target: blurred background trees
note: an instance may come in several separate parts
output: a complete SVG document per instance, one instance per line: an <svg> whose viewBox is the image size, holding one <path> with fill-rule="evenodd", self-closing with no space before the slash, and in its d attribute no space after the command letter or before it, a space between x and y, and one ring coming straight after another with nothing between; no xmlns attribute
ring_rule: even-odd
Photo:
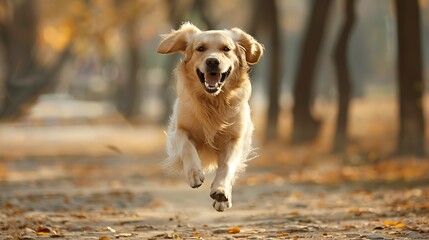
<svg viewBox="0 0 429 240"><path fill-rule="evenodd" d="M92 103L103 107L96 110L75 110L93 112L112 118L122 118L133 122L147 124L163 124L167 122L175 96L172 72L181 55L157 56L155 51L161 35L177 28L183 21L191 21L202 29L219 29L239 27L252 34L265 45L266 53L261 62L251 72L254 89L252 103L259 141L278 141L295 144L311 144L322 138L333 151L344 153L353 150L356 145L372 142L377 146L397 132L396 146L389 148L388 152L424 156L426 147L425 109L426 83L429 70L429 49L427 45L429 33L429 2L425 0L377 0L332 0L246 1L166 0L162 1L150 0L123 1L117 0L33 0L0 0L0 119L22 121L34 118L35 111L49 112L51 118L61 118L61 112L50 112L43 104L49 102L65 108L72 103ZM376 121L388 111L398 114L390 120L389 130ZM364 120L375 123L376 127L364 127ZM374 138L375 133L385 137Z"/></svg>

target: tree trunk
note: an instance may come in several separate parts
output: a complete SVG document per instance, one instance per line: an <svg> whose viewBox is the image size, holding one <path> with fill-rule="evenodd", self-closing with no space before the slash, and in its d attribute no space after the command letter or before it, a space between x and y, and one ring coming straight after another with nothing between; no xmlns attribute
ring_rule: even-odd
<svg viewBox="0 0 429 240"><path fill-rule="evenodd" d="M170 119L170 115L173 111L173 107L176 97L175 98L176 93L174 91L174 80L173 82L174 77L172 73L179 60L179 56L177 54L173 54L168 56L164 68L168 76L165 80L163 84L163 98L162 96L164 106L164 110L161 119L161 124L166 124ZM175 0L168 0L167 2L169 13L169 20L174 29L178 29L182 23L185 19L186 12L184 8L180 6L179 2Z"/></svg>
<svg viewBox="0 0 429 240"><path fill-rule="evenodd" d="M316 69L319 52L325 31L325 27L328 14L332 0L314 0L311 13L303 43L301 52L301 56L295 80L293 116L293 124L292 143L297 144L312 140L316 137L320 127L320 122L311 115L311 97L313 88L314 76Z"/></svg>
<svg viewBox="0 0 429 240"><path fill-rule="evenodd" d="M280 28L277 13L277 9L276 5L275 0L271 0L264 2L267 11L265 16L270 23L266 26L271 26L270 31L270 42L268 47L270 52L269 71L269 86L268 91L269 103L268 107L267 118L266 139L271 140L276 139L278 135L278 121L280 108L279 103L279 99L281 88L281 77L282 63L281 59L282 49Z"/></svg>
<svg viewBox="0 0 429 240"><path fill-rule="evenodd" d="M59 55L56 61L49 68L41 69L38 65L34 55L37 39L37 18L35 10L35 1L22 1L18 2L10 2L13 12L11 16L2 27L2 43L5 50L6 65L5 82L5 99L0 114L0 119L7 119L16 118L22 115L27 105L35 100L42 92L51 87L55 81L55 76L59 71L70 55L71 42Z"/></svg>
<svg viewBox="0 0 429 240"><path fill-rule="evenodd" d="M423 156L425 154L424 139L425 129L423 111L423 92L424 86L422 72L421 42L420 21L420 12L417 0L396 0L397 31L398 43L398 61L399 117L399 133L397 147L397 153L400 154Z"/></svg>
<svg viewBox="0 0 429 240"><path fill-rule="evenodd" d="M278 136L278 121L280 110L280 105L279 107L280 100L282 64L282 57L281 59L282 52L281 29L278 17L278 8L275 0L263 1L255 0L252 1L253 9L253 16L248 32L253 36L268 36L269 41L266 45L266 54L269 58L268 71L268 86L267 90L268 102L267 118L265 134L266 140L275 140Z"/></svg>
<svg viewBox="0 0 429 240"><path fill-rule="evenodd" d="M206 26L208 30L215 30L216 27L214 23L210 18L209 14L207 14L206 7L206 5L207 1L203 0L196 0L194 1L194 5L193 7L195 12L199 13L201 20Z"/></svg>
<svg viewBox="0 0 429 240"><path fill-rule="evenodd" d="M343 2L345 15L344 24L338 36L334 53L334 59L336 68L338 91L338 110L336 130L334 137L334 141L333 152L344 152L348 142L347 133L349 105L351 94L351 84L350 73L349 73L347 53L351 31L353 27L355 19L355 0L350 0Z"/></svg>
<svg viewBox="0 0 429 240"><path fill-rule="evenodd" d="M126 80L120 82L118 86L118 99L117 106L119 111L125 118L130 119L134 118L138 115L138 111L140 96L140 89L138 81L138 75L140 63L140 55L138 39L137 35L137 23L135 20L131 20L126 26L126 37L128 55Z"/></svg>

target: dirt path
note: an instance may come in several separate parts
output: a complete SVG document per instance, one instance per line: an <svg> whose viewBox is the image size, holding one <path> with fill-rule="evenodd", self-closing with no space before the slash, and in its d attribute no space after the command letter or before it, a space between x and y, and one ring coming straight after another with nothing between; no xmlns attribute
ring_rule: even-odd
<svg viewBox="0 0 429 240"><path fill-rule="evenodd" d="M429 182L397 182L386 184L370 184L354 183L335 185L292 183L279 177L274 177L269 169L259 167L262 160L255 160L238 183L234 192L233 208L223 213L216 212L208 195L210 182L213 176L208 176L205 184L198 190L189 188L182 177L165 175L158 167L158 163L163 158L162 153L144 157L120 154L112 157L24 158L20 160L3 162L3 179L0 183L0 239L50 239L56 237L64 239L271 239L429 239Z"/></svg>

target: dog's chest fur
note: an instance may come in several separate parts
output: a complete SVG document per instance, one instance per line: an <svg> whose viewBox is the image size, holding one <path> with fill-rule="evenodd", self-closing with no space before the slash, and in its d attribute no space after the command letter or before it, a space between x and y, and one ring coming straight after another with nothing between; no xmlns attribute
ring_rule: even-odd
<svg viewBox="0 0 429 240"><path fill-rule="evenodd" d="M190 99L179 99L179 101L183 101L181 110L179 108L179 119L178 123L180 127L188 130L189 136L195 143L202 143L214 149L212 150L218 150L222 149L226 142L233 138L235 138L238 132L235 128L230 127L236 124L237 116L240 114L238 105L232 106L224 101L203 101L202 104L195 104L195 101ZM197 146L197 148L204 147L202 146Z"/></svg>

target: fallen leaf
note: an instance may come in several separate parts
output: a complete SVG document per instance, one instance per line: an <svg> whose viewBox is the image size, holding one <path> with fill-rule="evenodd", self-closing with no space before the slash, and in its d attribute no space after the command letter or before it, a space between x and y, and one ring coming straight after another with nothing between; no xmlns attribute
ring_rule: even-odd
<svg viewBox="0 0 429 240"><path fill-rule="evenodd" d="M356 216L361 216L363 214L371 213L373 212L369 209L359 208L352 208L348 210L348 212L354 214Z"/></svg>
<svg viewBox="0 0 429 240"><path fill-rule="evenodd" d="M240 233L240 229L237 225L236 227L233 227L227 230L227 233L231 234L235 234Z"/></svg>
<svg viewBox="0 0 429 240"><path fill-rule="evenodd" d="M114 235L116 239L117 238L126 237L130 237L134 235L133 233L119 233L121 234L116 234Z"/></svg>
<svg viewBox="0 0 429 240"><path fill-rule="evenodd" d="M295 192L292 194L292 198L293 197L297 199L301 199L302 197L302 193L300 192Z"/></svg>
<svg viewBox="0 0 429 240"><path fill-rule="evenodd" d="M276 236L280 238L281 237L289 237L290 235L290 233L280 233L276 235Z"/></svg>
<svg viewBox="0 0 429 240"><path fill-rule="evenodd" d="M165 234L160 234L156 235L149 239L155 239L159 238L170 239L180 240L183 238L179 235L177 234L167 233L163 233Z"/></svg>
<svg viewBox="0 0 429 240"><path fill-rule="evenodd" d="M25 230L26 234L35 234L36 232L36 231L30 228L26 227ZM10 228L3 228L5 229L0 229L3 230L7 230Z"/></svg>
<svg viewBox="0 0 429 240"><path fill-rule="evenodd" d="M74 217L82 219L84 218L88 218L88 215L84 213L80 212L76 213L72 213L71 215Z"/></svg>
<svg viewBox="0 0 429 240"><path fill-rule="evenodd" d="M157 229L153 226L149 225L138 225L136 226L135 226L134 230L137 231L148 230L152 230Z"/></svg>
<svg viewBox="0 0 429 240"><path fill-rule="evenodd" d="M150 208L159 208L164 206L164 203L160 200L157 199L153 200L153 201L149 203L147 207Z"/></svg>
<svg viewBox="0 0 429 240"><path fill-rule="evenodd" d="M195 238L200 238L201 237L199 233L197 232L195 232L192 236Z"/></svg>
<svg viewBox="0 0 429 240"><path fill-rule="evenodd" d="M122 151L117 147L113 145L106 145L107 148L117 153L121 153Z"/></svg>
<svg viewBox="0 0 429 240"><path fill-rule="evenodd" d="M300 215L299 211L293 211L289 213L289 215L294 216L299 216Z"/></svg>
<svg viewBox="0 0 429 240"><path fill-rule="evenodd" d="M183 239L180 235L176 234L174 234L173 237L174 240L182 240Z"/></svg>
<svg viewBox="0 0 429 240"><path fill-rule="evenodd" d="M52 238L59 238L64 237L64 235L54 230L53 232L52 230L52 235L49 236Z"/></svg>
<svg viewBox="0 0 429 240"><path fill-rule="evenodd" d="M383 222L384 225L389 227L404 228L406 226L403 222L399 221L395 221L387 220Z"/></svg>
<svg viewBox="0 0 429 240"><path fill-rule="evenodd" d="M351 229L356 229L356 226L350 224L346 224L345 226L344 224L344 229L348 230Z"/></svg>
<svg viewBox="0 0 429 240"><path fill-rule="evenodd" d="M106 236L103 236L98 239L100 240L110 240L110 238Z"/></svg>
<svg viewBox="0 0 429 240"><path fill-rule="evenodd" d="M36 232L38 236L46 236L48 235L52 232L51 229L50 229L46 227L40 226L34 231Z"/></svg>

